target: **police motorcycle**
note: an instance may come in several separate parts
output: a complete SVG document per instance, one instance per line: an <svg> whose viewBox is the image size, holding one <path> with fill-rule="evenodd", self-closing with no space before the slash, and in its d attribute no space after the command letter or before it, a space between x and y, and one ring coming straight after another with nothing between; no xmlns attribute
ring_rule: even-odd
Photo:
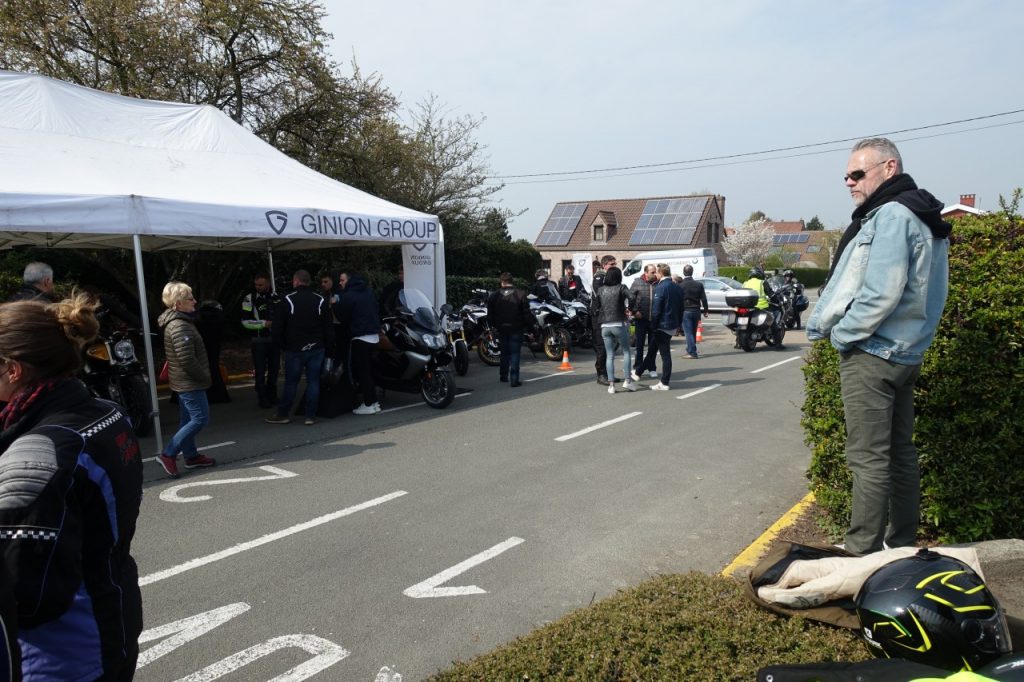
<svg viewBox="0 0 1024 682"><path fill-rule="evenodd" d="M442 327L448 339L448 350L453 358L452 364L458 376L464 376L468 373L469 365L469 346L465 337L463 321L450 304L444 303L440 309L440 318Z"/></svg>
<svg viewBox="0 0 1024 682"><path fill-rule="evenodd" d="M736 344L746 352L752 352L758 342L763 342L770 346L781 346L787 329L783 322L786 302L780 290L785 285L781 277L774 277L764 282L765 293L769 302L769 309L756 308L759 298L758 292L751 289L740 289L727 293L725 297L726 304L734 309L722 313L722 324L731 330L736 336Z"/></svg>
<svg viewBox="0 0 1024 682"><path fill-rule="evenodd" d="M136 435L143 437L149 434L152 428L151 405L148 378L144 367L137 357L132 336L141 332L130 329L116 329L101 333L84 348L84 361L80 377L93 396L118 403L125 411L133 426Z"/></svg>
<svg viewBox="0 0 1024 682"><path fill-rule="evenodd" d="M500 351L497 333L488 323L486 302L490 292L483 289L473 289L471 299L458 311L463 327L463 335L469 348L475 347L481 361L490 366L498 366L500 362Z"/></svg>
<svg viewBox="0 0 1024 682"><path fill-rule="evenodd" d="M789 300L789 304L785 309L784 317L783 321L787 329L801 328L801 313L805 311L809 306L809 300L804 293L805 288L804 285L794 278L792 281L784 281L782 289L782 295ZM783 273L784 278L787 274L793 277L793 272L788 270Z"/></svg>
<svg viewBox="0 0 1024 682"><path fill-rule="evenodd" d="M424 293L418 289L404 288L399 294L399 303L395 316L384 318L378 348L371 356L371 368L376 385L381 388L410 393L420 393L425 403L433 408L444 408L454 400L456 389L454 375L450 366L453 359L448 349L448 340L439 318Z"/></svg>
<svg viewBox="0 0 1024 682"><path fill-rule="evenodd" d="M548 359L554 361L561 360L564 353L571 348L571 336L567 327L577 316L576 310L563 302L558 294L554 284L546 281L547 293L545 299L540 299L534 292L527 296L534 323L524 334L524 341L533 352L543 350Z"/></svg>

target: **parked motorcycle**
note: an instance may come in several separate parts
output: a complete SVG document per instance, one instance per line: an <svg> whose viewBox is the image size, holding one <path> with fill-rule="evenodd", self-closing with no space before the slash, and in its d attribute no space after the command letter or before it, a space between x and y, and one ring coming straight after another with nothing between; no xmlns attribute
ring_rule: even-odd
<svg viewBox="0 0 1024 682"><path fill-rule="evenodd" d="M575 316L570 316L566 328L570 335L570 340L573 347L594 348L594 340L592 320L590 309L590 295L584 291L579 293L576 299L572 301L564 302L565 306L575 311Z"/></svg>
<svg viewBox="0 0 1024 682"><path fill-rule="evenodd" d="M783 285L783 296L788 299L788 305L784 308L785 312L785 316L783 321L787 329L801 328L801 313L809 307L809 300L804 293L804 285L799 282L790 282Z"/></svg>
<svg viewBox="0 0 1024 682"><path fill-rule="evenodd" d="M737 345L746 352L753 351L757 343L762 341L771 346L781 346L787 329L782 322L784 300L779 290L781 285L772 286L771 280L765 282L765 292L769 301L769 309L756 308L759 298L758 292L750 289L739 289L725 294L726 303L734 309L722 314L722 323L735 334Z"/></svg>
<svg viewBox="0 0 1024 682"><path fill-rule="evenodd" d="M469 347L464 332L463 320L454 311L453 307L447 303L441 306L441 324L448 338L449 350L453 358L453 366L458 376L464 376L468 373L469 365Z"/></svg>
<svg viewBox="0 0 1024 682"><path fill-rule="evenodd" d="M448 342L440 320L424 293L416 289L404 288L399 294L399 304L395 316L386 318L383 323L380 343L377 350L371 357L371 367L376 385L382 388L411 393L420 393L425 403L433 408L444 408L454 400L456 389L454 376L450 366L453 358L448 350Z"/></svg>
<svg viewBox="0 0 1024 682"><path fill-rule="evenodd" d="M524 341L533 352L543 350L547 358L554 361L561 360L564 352L569 351L571 344L571 337L567 327L577 314L574 308L566 306L558 295L553 283L547 282L553 292L553 296L549 295L546 300L539 300L535 294L528 294L529 306L536 323L524 333Z"/></svg>
<svg viewBox="0 0 1024 682"><path fill-rule="evenodd" d="M486 301L490 292L483 289L473 289L471 298L459 311L463 326L463 333L469 349L475 347L481 361L490 366L498 366L500 362L500 351L497 333L488 323Z"/></svg>
<svg viewBox="0 0 1024 682"><path fill-rule="evenodd" d="M125 411L134 428L136 435L143 437L150 433L153 425L148 378L142 363L137 358L132 335L140 332L136 330L124 329L102 334L87 345L84 352L85 360L80 375L82 380L94 396L118 403Z"/></svg>

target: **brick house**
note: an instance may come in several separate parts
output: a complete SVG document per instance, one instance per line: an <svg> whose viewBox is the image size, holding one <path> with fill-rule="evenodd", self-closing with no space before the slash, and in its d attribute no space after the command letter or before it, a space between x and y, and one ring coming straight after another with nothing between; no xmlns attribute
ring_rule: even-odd
<svg viewBox="0 0 1024 682"><path fill-rule="evenodd" d="M606 254L614 255L622 266L642 252L690 248L713 248L721 264L725 262L725 254L720 242L725 238L724 223L725 197L720 195L690 195L628 199L558 202L533 243L553 276L558 276L571 261L573 254L590 252L595 260Z"/></svg>
<svg viewBox="0 0 1024 682"><path fill-rule="evenodd" d="M984 215L988 212L977 209L975 206L976 194L961 194L959 203L950 206L946 206L941 212L942 218L946 220L966 215Z"/></svg>

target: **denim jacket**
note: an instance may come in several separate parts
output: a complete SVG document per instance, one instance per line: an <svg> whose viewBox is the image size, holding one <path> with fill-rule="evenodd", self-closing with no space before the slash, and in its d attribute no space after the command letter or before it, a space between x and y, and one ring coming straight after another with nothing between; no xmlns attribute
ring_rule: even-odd
<svg viewBox="0 0 1024 682"><path fill-rule="evenodd" d="M948 240L934 237L928 226L906 207L896 202L889 202L868 213L859 232L844 250L833 275L821 296L807 325L807 335L810 340L829 338L833 346L842 353L855 348L898 364L907 365L921 364L924 352L931 345L948 293Z"/></svg>

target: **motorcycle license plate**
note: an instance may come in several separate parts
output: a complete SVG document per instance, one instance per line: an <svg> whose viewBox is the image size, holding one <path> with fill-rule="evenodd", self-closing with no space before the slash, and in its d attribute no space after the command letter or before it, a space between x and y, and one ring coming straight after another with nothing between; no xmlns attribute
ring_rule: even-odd
<svg viewBox="0 0 1024 682"><path fill-rule="evenodd" d="M738 317L736 323L738 328L747 328L749 318L745 317Z"/></svg>

